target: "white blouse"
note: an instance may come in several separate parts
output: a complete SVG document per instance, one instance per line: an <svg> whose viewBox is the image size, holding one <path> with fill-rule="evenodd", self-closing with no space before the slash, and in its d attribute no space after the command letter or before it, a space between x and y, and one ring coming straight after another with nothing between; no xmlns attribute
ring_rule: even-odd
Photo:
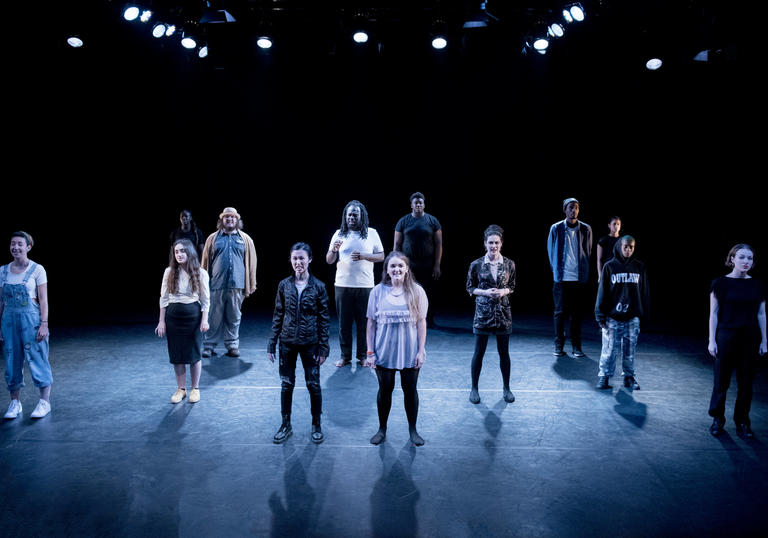
<svg viewBox="0 0 768 538"><path fill-rule="evenodd" d="M210 304L209 273L204 269L200 267L200 281L201 289L198 294L192 291L188 273L182 269L179 275L179 283L177 293L173 294L169 293L167 282L171 268L167 267L164 273L161 287L160 308L167 308L170 303L174 303L191 304L197 302L201 303L201 312L209 312Z"/></svg>

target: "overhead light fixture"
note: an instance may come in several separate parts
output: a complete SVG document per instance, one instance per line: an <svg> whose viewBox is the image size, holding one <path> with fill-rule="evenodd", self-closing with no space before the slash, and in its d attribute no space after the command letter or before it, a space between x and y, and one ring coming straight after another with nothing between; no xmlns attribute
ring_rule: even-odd
<svg viewBox="0 0 768 538"><path fill-rule="evenodd" d="M270 36L262 36L258 38L256 42L258 47L264 50L270 49L273 45L273 42Z"/></svg>
<svg viewBox="0 0 768 538"><path fill-rule="evenodd" d="M73 48L79 48L83 46L84 44L83 40L80 37L76 36L69 36L66 41L69 46Z"/></svg>
<svg viewBox="0 0 768 538"><path fill-rule="evenodd" d="M585 11L583 7L580 3L573 3L575 4L566 5L563 9L563 16L564 20L568 23L579 22L583 22L586 16Z"/></svg>
<svg viewBox="0 0 768 538"><path fill-rule="evenodd" d="M125 20L130 21L134 21L139 17L140 13L140 9L135 6L128 6L123 12L123 16Z"/></svg>
<svg viewBox="0 0 768 538"><path fill-rule="evenodd" d="M655 71L661 68L663 64L663 61L659 58L651 58L653 59L649 59L646 63L646 67L648 70Z"/></svg>
<svg viewBox="0 0 768 538"><path fill-rule="evenodd" d="M551 37L560 38L565 34L563 25L557 23L553 23L548 26L547 30L547 34Z"/></svg>
<svg viewBox="0 0 768 538"><path fill-rule="evenodd" d="M202 45L198 50L198 57L202 59L207 57L209 52L208 47L207 45Z"/></svg>
<svg viewBox="0 0 768 538"><path fill-rule="evenodd" d="M153 26L152 33L153 37L157 38L161 38L165 36L168 29L167 25L163 23L157 23Z"/></svg>
<svg viewBox="0 0 768 538"><path fill-rule="evenodd" d="M360 30L353 33L353 40L357 43L361 44L367 42L369 38L367 32Z"/></svg>
<svg viewBox="0 0 768 538"><path fill-rule="evenodd" d="M140 20L143 24L144 23L148 22L151 18L153 14L152 11L148 10L143 10L140 16Z"/></svg>
<svg viewBox="0 0 768 538"><path fill-rule="evenodd" d="M176 31L176 29L177 29L175 25L171 24L172 25L168 25L165 32L165 36L168 37L172 36Z"/></svg>
<svg viewBox="0 0 768 538"><path fill-rule="evenodd" d="M197 44L196 40L193 36L182 33L181 45L185 48L190 50L196 48Z"/></svg>
<svg viewBox="0 0 768 538"><path fill-rule="evenodd" d="M432 47L437 50L441 50L446 48L448 44L446 37L442 35L438 35L432 38Z"/></svg>

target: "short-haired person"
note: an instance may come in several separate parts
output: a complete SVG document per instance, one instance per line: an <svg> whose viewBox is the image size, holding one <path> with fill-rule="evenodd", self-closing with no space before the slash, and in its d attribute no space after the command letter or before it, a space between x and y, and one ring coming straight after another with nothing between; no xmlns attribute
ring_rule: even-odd
<svg viewBox="0 0 768 538"><path fill-rule="evenodd" d="M206 358L212 355L219 340L223 339L229 357L239 357L239 329L241 321L241 311L243 300L256 291L256 275L257 257L254 243L250 236L242 231L243 225L241 217L234 207L227 207L220 214L216 232L209 235L204 246L201 265L210 275L211 307L209 316L210 330L205 333L202 356Z"/></svg>
<svg viewBox="0 0 768 538"><path fill-rule="evenodd" d="M297 357L301 358L306 383L310 398L312 422L311 441L320 444L324 439L321 427L322 399L319 368L329 355L329 300L325 285L311 274L309 268L312 258L312 249L307 243L298 242L291 247L290 262L295 274L279 282L276 295L271 332L268 342L267 354L270 361L274 362L279 340L279 372L281 380L281 405L282 423L272 441L277 444L283 443L292 435L291 414Z"/></svg>
<svg viewBox="0 0 768 538"><path fill-rule="evenodd" d="M209 329L208 316L210 305L209 275L200 265L194 244L186 239L179 239L173 243L169 266L165 269L161 285L159 322L155 331L160 338L167 334L169 359L173 365L177 383L177 389L171 398L171 403L177 404L186 397L186 369L189 364L191 388L188 401L193 404L200 400L199 382L202 368L201 357L202 335Z"/></svg>
<svg viewBox="0 0 768 538"><path fill-rule="evenodd" d="M737 244L729 252L726 259L726 265L731 272L712 281L710 295L709 338L708 351L714 358L714 383L709 408L709 415L714 418L709 432L716 437L724 431L726 397L733 371L736 372L738 388L733 417L739 435L753 437L749 415L752 397L752 386L757 367L757 356L768 353L768 338L766 334L766 291L764 283L748 274L754 264L754 249L746 244Z"/></svg>
<svg viewBox="0 0 768 538"><path fill-rule="evenodd" d="M547 247L551 269L553 274L553 291L555 335L554 356L559 358L566 355L564 350L566 321L570 318L570 334L573 356L578 358L585 356L582 350L581 326L588 301L587 292L592 244L592 230L589 225L578 220L580 205L576 198L566 198L562 204L565 219L552 225L548 236Z"/></svg>
<svg viewBox="0 0 768 538"><path fill-rule="evenodd" d="M376 446L386 439L388 418L391 408L396 373L400 371L400 383L403 391L404 405L408 423L410 440L414 446L424 445L424 440L418 433L416 427L418 415L419 399L417 389L418 376L426 357L425 345L427 332L426 319L428 308L428 299L422 287L413 280L407 257L402 253L394 251L388 255L384 262L384 268L381 281L370 294L367 310L367 358L365 366L374 368L378 379L377 408L380 428L369 441Z"/></svg>
<svg viewBox="0 0 768 538"><path fill-rule="evenodd" d="M500 226L491 225L484 232L484 246L487 252L484 256L472 262L467 275L466 290L475 300L475 311L473 323L473 332L475 336L475 346L471 364L471 389L469 399L471 403L476 404L480 402L478 387L482 364L488 341L491 335L495 336L500 363L503 385L503 398L508 403L515 402L515 397L510 388L510 376L511 364L509 352L509 336L512 331L512 320L509 296L513 293L516 283L516 267L512 260L501 255L504 233Z"/></svg>
<svg viewBox="0 0 768 538"><path fill-rule="evenodd" d="M595 305L595 313L596 319L602 330L602 348L599 365L597 389L610 389L609 379L614 373L618 357L622 358L622 374L624 378L624 387L636 390L641 389L635 378L635 351L642 319L647 319L649 312L649 288L645 265L634 256L636 241L632 236L625 235L615 244L613 257L603 267Z"/></svg>
<svg viewBox="0 0 768 538"><path fill-rule="evenodd" d="M365 360L366 330L366 313L369 295L375 284L373 275L374 263L382 261L385 255L379 234L369 223L368 213L364 205L356 200L352 200L344 208L340 227L332 236L326 258L328 264L336 263L335 288L335 302L339 325L339 338L341 357L334 365L341 367L351 364L353 343L353 325L355 326L356 342L356 357L361 366Z"/></svg>
<svg viewBox="0 0 768 538"><path fill-rule="evenodd" d="M0 317L1 323L0 340L5 361L5 379L10 393L11 401L4 419L15 419L23 412L19 394L24 384L23 370L25 359L28 363L33 381L40 393L40 400L30 416L34 418L42 418L51 412L50 391L53 380L49 356L49 309L47 287L47 274L43 266L29 259L28 254L35 242L28 233L20 231L12 234L10 242L11 263L0 267Z"/></svg>
<svg viewBox="0 0 768 538"><path fill-rule="evenodd" d="M429 297L433 297L434 283L441 277L442 243L442 228L437 218L430 214L425 212L425 196L420 192L415 192L410 196L411 212L400 219L396 225L394 237L394 250L402 252L409 258L412 273L416 280L422 286ZM434 327L433 307L429 309L427 320L428 327Z"/></svg>

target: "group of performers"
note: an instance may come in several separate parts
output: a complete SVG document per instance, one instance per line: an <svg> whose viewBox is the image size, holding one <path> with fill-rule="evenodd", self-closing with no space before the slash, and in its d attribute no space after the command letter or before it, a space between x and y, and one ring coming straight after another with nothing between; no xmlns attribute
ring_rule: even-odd
<svg viewBox="0 0 768 538"><path fill-rule="evenodd" d="M396 373L400 374L411 442L416 446L425 444L416 427L419 403L417 380L426 358L427 328L435 324L429 312L428 293L441 272L442 232L439 220L425 212L424 194L411 195L411 212L397 222L393 251L386 256L378 232L369 226L366 206L354 199L344 208L339 229L333 234L325 257L327 264L336 264L334 295L339 325L340 369L352 363L354 326L356 330L355 356L360 366L374 368L379 384L377 399L379 429L370 440L373 445L385 441ZM204 239L188 211L182 212L179 229L172 234L171 256L161 281L160 314L155 334L167 337L169 357L178 383L170 402L200 401L201 358L214 356L217 343L222 340L229 356L239 357L239 330L242 302L256 290L256 254L253 240L242 229L242 218L234 207L221 211L216 231ZM757 357L767 352L765 302L766 292L762 282L748 275L754 264L754 250L747 244L734 245L725 260L730 272L712 282L708 351L714 358L714 384L708 413L714 418L709 432L719 436L725 424L725 398L734 369L739 389L733 417L740 435L752 437L749 415ZM320 368L329 355L330 301L326 286L309 272L314 253L307 243L297 242L289 250L292 274L278 284L266 358L279 362L282 422L272 441L282 443L292 435L291 413L296 364L300 357L310 398L312 421L311 442L323 443ZM21 415L20 390L24 386L23 367L25 360L41 397L31 417L40 418L50 413L51 368L48 357L48 299L46 270L27 257L35 242L29 234L16 231L10 239L12 262L0 268L0 311L5 377L12 398L5 419ZM641 388L635 377L634 354L642 318L647 317L649 295L645 265L634 257L635 238L619 235L620 218L611 218L608 235L598 241L598 290L594 312L603 337L597 389L608 389L620 356L625 387L631 391ZM501 254L505 231L493 224L483 232L484 255L470 264L465 289L475 299L474 338L469 401L480 403L478 384L489 336L495 336L500 362L504 402L516 401L510 387L509 337L512 330L510 296L515 290L516 264ZM551 226L547 247L552 268L555 336L554 357L564 358L565 324L569 321L573 357L581 357L581 310L585 302L592 246L592 227L578 220L579 201L571 197L563 201L564 220ZM373 264L384 261L380 283L374 283ZM185 384L188 366L191 383L189 395Z"/></svg>

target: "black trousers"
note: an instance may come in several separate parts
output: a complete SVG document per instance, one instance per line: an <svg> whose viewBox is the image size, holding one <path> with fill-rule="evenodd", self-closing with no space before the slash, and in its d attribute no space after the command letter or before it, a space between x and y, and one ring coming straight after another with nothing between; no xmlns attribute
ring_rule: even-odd
<svg viewBox="0 0 768 538"><path fill-rule="evenodd" d="M728 329L718 328L716 336L716 341L718 350L714 366L714 384L709 409L709 415L713 417L724 418L725 412L726 395L730 384L733 371L735 370L737 381L737 396L735 404L733 417L735 422L750 424L749 416L753 391L752 386L756 371L757 360L761 338L759 328Z"/></svg>
<svg viewBox="0 0 768 538"><path fill-rule="evenodd" d="M434 325L434 317L433 300L436 296L435 292L437 283L432 275L434 267L429 264L415 264L411 259L411 270L416 280L423 288L430 302L430 303L427 313L427 320L428 326Z"/></svg>
<svg viewBox="0 0 768 538"><path fill-rule="evenodd" d="M565 343L565 324L570 319L570 335L572 347L581 350L582 336L581 327L587 302L587 284L578 282L554 282L553 287L554 313L555 343L560 349Z"/></svg>
<svg viewBox="0 0 768 538"><path fill-rule="evenodd" d="M367 310L368 300L371 290L370 288L352 288L335 286L335 300L339 326L339 337L342 359L349 362L352 357L352 343L353 335L352 326L355 325L356 341L356 358L363 361L366 357L367 345L366 339L367 319Z"/></svg>
<svg viewBox="0 0 768 538"><path fill-rule="evenodd" d="M377 405L380 429L386 429L392 402L392 395L395 384L395 377L398 370L384 368L377 366L375 370L379 384L379 388L377 396ZM413 368L403 368L400 372L401 387L403 391L405 411L409 426L409 428L415 428L418 414L419 399L417 389L417 381L420 370Z"/></svg>
<svg viewBox="0 0 768 538"><path fill-rule="evenodd" d="M293 390L295 383L295 374L297 358L300 355L304 371L306 385L310 396L311 414L314 419L319 419L322 412L322 401L319 366L314 358L317 349L317 345L299 346L280 343L279 372L281 379L281 412L283 416L291 414Z"/></svg>

